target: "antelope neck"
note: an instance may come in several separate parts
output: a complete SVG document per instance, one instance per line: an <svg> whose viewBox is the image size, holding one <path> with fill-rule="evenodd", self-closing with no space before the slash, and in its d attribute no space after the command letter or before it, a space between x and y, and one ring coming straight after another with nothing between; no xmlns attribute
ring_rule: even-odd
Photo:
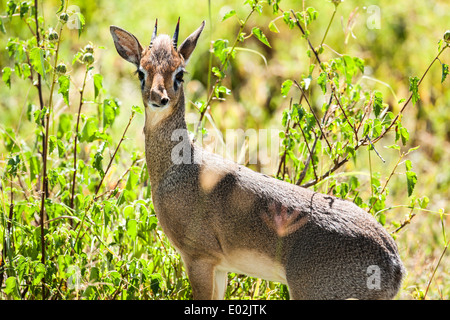
<svg viewBox="0 0 450 320"><path fill-rule="evenodd" d="M145 138L145 150L147 165L151 183L153 189L157 186L163 175L167 170L175 164L172 158L172 150L176 147L185 150L191 150L192 146L184 117L184 112L185 108L183 95L176 105L172 107L171 113L154 126L144 128ZM146 112L146 118L152 116L151 113Z"/></svg>

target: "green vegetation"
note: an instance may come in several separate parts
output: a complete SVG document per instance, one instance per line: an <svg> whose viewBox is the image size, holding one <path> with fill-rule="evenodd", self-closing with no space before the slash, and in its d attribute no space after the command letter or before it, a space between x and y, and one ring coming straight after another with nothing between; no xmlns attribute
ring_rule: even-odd
<svg viewBox="0 0 450 320"><path fill-rule="evenodd" d="M248 166L292 183L353 201L375 217L395 238L408 273L398 299L450 299L450 257L447 251L449 243L450 131L449 48L448 1L373 1L370 5L359 1L313 1L273 0L221 1L193 0L161 3L116 1L50 1L5 1L0 4L0 68L2 72L0 95L0 299L190 299L192 294L180 258L157 224L145 161L142 129L144 118L139 85L131 67L117 55L108 29L112 24L125 28L144 41L149 41L155 18L162 33L172 33L177 19L181 15L180 39L191 33L205 19L207 27L188 66L190 74L185 86L189 127L198 143L208 144L212 137L229 129L278 129L280 145L276 159L268 165L259 162ZM287 299L288 294L286 286L230 273L226 299ZM244 143L248 153L254 153L258 144Z"/></svg>

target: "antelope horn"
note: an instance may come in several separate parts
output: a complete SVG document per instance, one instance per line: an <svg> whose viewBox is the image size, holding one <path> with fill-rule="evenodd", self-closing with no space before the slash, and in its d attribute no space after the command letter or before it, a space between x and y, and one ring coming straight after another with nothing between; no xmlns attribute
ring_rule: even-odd
<svg viewBox="0 0 450 320"><path fill-rule="evenodd" d="M153 42L156 37L157 33L157 18L156 20L154 30L152 35L151 40L149 47L150 49L152 46Z"/></svg>
<svg viewBox="0 0 450 320"><path fill-rule="evenodd" d="M173 45L175 49L176 50L177 50L177 46L179 30L180 17L179 16L175 31L173 38Z"/></svg>

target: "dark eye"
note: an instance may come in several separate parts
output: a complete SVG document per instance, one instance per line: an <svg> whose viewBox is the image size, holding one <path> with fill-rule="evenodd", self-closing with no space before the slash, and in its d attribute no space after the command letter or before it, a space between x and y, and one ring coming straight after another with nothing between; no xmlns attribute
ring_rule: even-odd
<svg viewBox="0 0 450 320"><path fill-rule="evenodd" d="M175 77L176 81L180 82L180 83L184 81L183 79L184 73L185 72L181 71L177 73Z"/></svg>
<svg viewBox="0 0 450 320"><path fill-rule="evenodd" d="M140 70L137 70L138 76L140 81L143 82L145 78L145 74Z"/></svg>

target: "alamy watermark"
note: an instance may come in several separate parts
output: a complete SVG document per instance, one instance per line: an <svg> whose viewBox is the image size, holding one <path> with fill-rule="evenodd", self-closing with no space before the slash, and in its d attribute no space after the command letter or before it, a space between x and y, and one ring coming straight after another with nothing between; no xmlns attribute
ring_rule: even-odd
<svg viewBox="0 0 450 320"><path fill-rule="evenodd" d="M196 144L201 146L206 150L222 156L223 158L231 160L240 164L260 165L262 167L272 167L278 163L281 141L279 129L262 129L258 130L252 129L227 129L224 134L217 130L209 130L206 135L200 134L196 140ZM190 144L185 142L192 139L186 129L177 129L172 132L171 139L174 142L179 142L172 148L171 155L171 159L174 164L184 164L199 163L203 160L199 158L199 154L191 155ZM196 118L187 114L186 121L189 125L190 119ZM192 121L192 125L198 122Z"/></svg>
<svg viewBox="0 0 450 320"><path fill-rule="evenodd" d="M381 8L378 6L374 5L370 5L370 6L364 8L369 15L369 16L366 21L366 24L367 28L371 30L376 29L381 29Z"/></svg>
<svg viewBox="0 0 450 320"><path fill-rule="evenodd" d="M367 269L367 279L366 284L368 289L373 290L380 290L381 288L381 271L378 265L370 265Z"/></svg>

